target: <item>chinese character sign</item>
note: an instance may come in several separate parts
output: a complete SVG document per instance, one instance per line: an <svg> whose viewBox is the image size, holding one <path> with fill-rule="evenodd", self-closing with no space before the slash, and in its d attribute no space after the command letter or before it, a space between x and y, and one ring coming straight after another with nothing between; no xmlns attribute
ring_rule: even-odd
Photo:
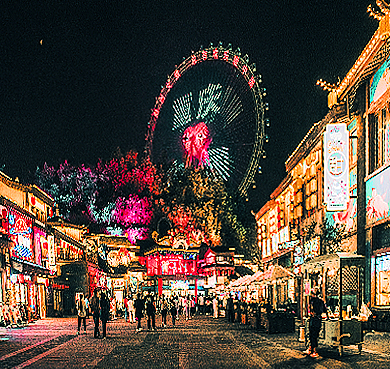
<svg viewBox="0 0 390 369"><path fill-rule="evenodd" d="M337 211L346 210L349 199L349 133L346 127L346 124L328 124L324 136L324 196L327 207L327 211Z"/></svg>

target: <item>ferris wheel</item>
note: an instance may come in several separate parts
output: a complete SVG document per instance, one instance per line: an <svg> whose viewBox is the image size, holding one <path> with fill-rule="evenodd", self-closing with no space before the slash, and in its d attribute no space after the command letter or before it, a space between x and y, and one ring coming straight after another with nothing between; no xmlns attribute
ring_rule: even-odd
<svg viewBox="0 0 390 369"><path fill-rule="evenodd" d="M264 142L268 139L265 133L266 120L264 114L269 105L262 100L266 90L260 86L262 78L256 74L256 64L249 65L248 55L242 56L240 50L233 51L231 45L225 48L220 42L218 46L210 46L193 53L178 66L168 78L157 99L149 121L146 139L146 152L155 163L170 163L172 169L181 166L208 167L225 181L227 186L245 196L249 187L253 182L261 157L265 157Z"/></svg>

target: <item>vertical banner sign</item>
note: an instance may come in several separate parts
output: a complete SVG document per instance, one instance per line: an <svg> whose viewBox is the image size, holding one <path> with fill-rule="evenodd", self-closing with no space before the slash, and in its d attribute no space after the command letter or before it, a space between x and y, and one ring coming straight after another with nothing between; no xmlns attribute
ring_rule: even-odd
<svg viewBox="0 0 390 369"><path fill-rule="evenodd" d="M54 236L52 235L48 235L47 239L48 243L48 259L49 269L54 272L56 269L56 262L55 251Z"/></svg>
<svg viewBox="0 0 390 369"><path fill-rule="evenodd" d="M349 133L345 124L328 124L324 136L324 195L327 211L341 211L346 210L349 199Z"/></svg>

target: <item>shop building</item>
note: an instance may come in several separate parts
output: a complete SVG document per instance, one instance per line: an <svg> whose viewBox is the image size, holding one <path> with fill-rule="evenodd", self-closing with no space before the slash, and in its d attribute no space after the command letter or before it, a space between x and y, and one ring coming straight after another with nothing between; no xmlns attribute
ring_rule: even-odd
<svg viewBox="0 0 390 369"><path fill-rule="evenodd" d="M147 272L147 277L145 278L143 290L150 291L159 295L170 295L173 293L181 295L190 294L197 296L198 292L198 280L203 278L199 277L197 264L199 250L190 250L160 246L157 246L145 252L145 257Z"/></svg>
<svg viewBox="0 0 390 369"><path fill-rule="evenodd" d="M314 124L286 162L286 177L272 195L270 199L256 215L258 234L258 244L262 254L265 270L274 263L288 267L290 250L284 251L280 239L284 220L288 242L297 241L292 248L292 270L296 276L296 296L304 296L301 269L303 263L319 255L341 252L365 256L365 267L362 299L369 301L377 308L390 309L390 200L389 196L390 190L390 83L388 78L390 65L390 32L389 9L385 3L377 2L377 12L369 11L379 22L378 28L352 67L340 83L334 84L320 80L316 83L327 91L329 112L320 122ZM342 226L345 232L338 245L330 243L318 227L312 229L313 238L308 234L311 224L334 226ZM280 259L284 252L288 255L284 261Z"/></svg>
<svg viewBox="0 0 390 369"><path fill-rule="evenodd" d="M235 271L234 258L234 251L226 247L222 247L210 248L206 248L204 253L201 248L201 251L199 255L198 268L199 276L204 278L201 283L205 289L210 289L216 291L223 291L225 287L230 281L230 277L234 275Z"/></svg>
<svg viewBox="0 0 390 369"><path fill-rule="evenodd" d="M26 186L0 172L0 218L1 250L1 285L0 302L2 306L2 312L1 321L7 325L18 325L33 319L47 317L50 301L49 279L53 272L47 263L48 253L48 243L49 233L45 225L47 217L51 215L54 202L47 194L34 185Z"/></svg>
<svg viewBox="0 0 390 369"><path fill-rule="evenodd" d="M54 251L50 263L55 265L56 272L52 279L53 309L53 316L72 315L76 314L76 301L78 294L82 293L87 297L89 294L89 282L88 265L83 240L83 236L86 231L85 227L68 223L61 218L57 216L48 220L47 224L50 228L52 236L49 240L49 249Z"/></svg>
<svg viewBox="0 0 390 369"><path fill-rule="evenodd" d="M90 266L90 293L92 294L95 288L103 289L107 290L110 296L115 298L117 305L122 306L126 296L134 296L139 290L146 272L146 267L140 263L140 246L136 244L132 244L127 237L101 234L90 234L85 236L85 243L90 245L89 248L95 248L93 254L97 258L93 261L94 267Z"/></svg>

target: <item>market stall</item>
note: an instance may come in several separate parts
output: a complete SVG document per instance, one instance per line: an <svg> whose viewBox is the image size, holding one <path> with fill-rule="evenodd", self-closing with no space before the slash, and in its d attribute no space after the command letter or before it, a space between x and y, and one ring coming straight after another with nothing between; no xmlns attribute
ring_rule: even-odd
<svg viewBox="0 0 390 369"><path fill-rule="evenodd" d="M364 257L349 253L338 253L330 255L323 255L312 259L306 262L302 266L303 288L303 309L305 316L305 335L306 339L308 335L309 309L309 299L311 291L314 287L318 287L322 293L322 296L326 296L325 300L328 310L329 319L322 320L322 328L319 338L319 343L332 346L338 348L340 355L342 355L344 346L357 345L360 353L362 348L363 336L362 323L358 318L359 311L361 306L363 285Z"/></svg>

